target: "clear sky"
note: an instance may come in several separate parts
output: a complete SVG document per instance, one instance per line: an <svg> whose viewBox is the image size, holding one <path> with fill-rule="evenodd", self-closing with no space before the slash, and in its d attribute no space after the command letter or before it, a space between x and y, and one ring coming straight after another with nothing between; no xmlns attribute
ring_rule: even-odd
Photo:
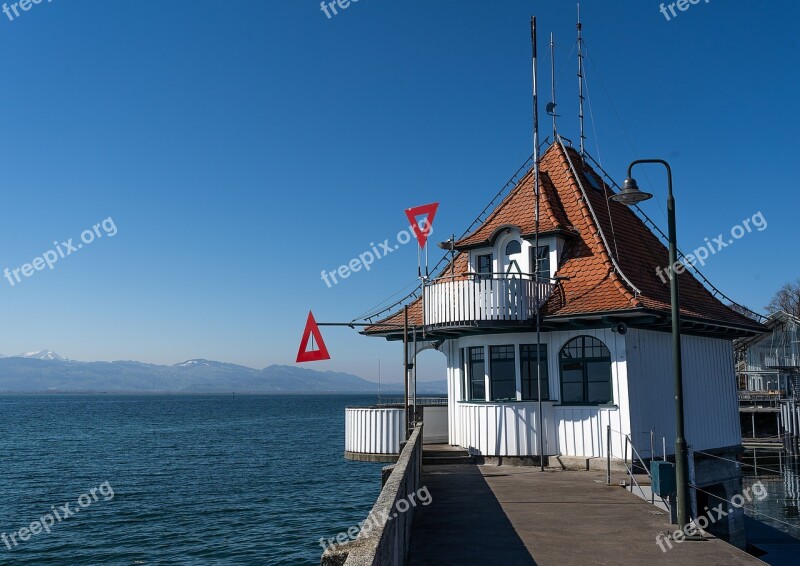
<svg viewBox="0 0 800 566"><path fill-rule="evenodd" d="M243 0L235 3L200 0L53 0L0 18L2 64L0 126L0 269L14 270L66 241L110 217L117 232L112 238L101 225L93 242L13 284L0 278L0 352L7 355L45 347L79 361L127 359L169 364L200 357L260 367L275 363L293 363L309 308L320 321L348 321L415 280L417 256L413 242L329 289L320 277L405 228L404 208L439 200L434 241L462 231L531 152L529 15L536 14L539 22L541 103L549 99L548 33L555 32L559 133L578 139L574 1L361 0L328 19L317 0ZM643 156L668 158L674 168L681 248L693 249L761 210L769 228L748 235L710 259L703 272L733 298L759 309L783 283L798 278L797 91L799 2L703 1L667 20L654 0L586 0L581 4L588 49L587 147L621 183L628 161ZM342 328L322 330L333 359L309 367L353 372L373 380L381 357L386 381L400 379L401 348ZM665 228L663 175L652 169L642 187L659 195L644 207ZM428 351L420 378L442 379L443 355ZM551 129L542 109L542 139Z"/></svg>

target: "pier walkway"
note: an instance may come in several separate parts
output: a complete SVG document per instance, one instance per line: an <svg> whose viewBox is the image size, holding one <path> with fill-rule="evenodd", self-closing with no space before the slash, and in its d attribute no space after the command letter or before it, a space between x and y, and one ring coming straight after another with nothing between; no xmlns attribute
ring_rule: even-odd
<svg viewBox="0 0 800 566"><path fill-rule="evenodd" d="M539 471L536 467L457 465L424 466L421 484L428 487L433 500L429 506L417 508L412 528L410 565L541 565L692 564L725 565L729 566L763 564L757 559L719 539L673 544L673 548L664 553L656 543L656 536L678 528L670 524L668 515L620 487L606 485L605 474L596 472Z"/></svg>

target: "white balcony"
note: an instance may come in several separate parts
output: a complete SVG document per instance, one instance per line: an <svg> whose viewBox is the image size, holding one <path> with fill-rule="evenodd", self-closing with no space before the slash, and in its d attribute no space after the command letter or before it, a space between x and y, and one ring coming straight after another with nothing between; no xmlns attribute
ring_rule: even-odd
<svg viewBox="0 0 800 566"><path fill-rule="evenodd" d="M538 284L538 298L540 306L550 295L555 285L549 282L537 282L527 275L488 274L479 276L471 274L449 277L444 277L428 282L424 289L424 325L443 328L450 327L491 326L535 320L537 289Z"/></svg>

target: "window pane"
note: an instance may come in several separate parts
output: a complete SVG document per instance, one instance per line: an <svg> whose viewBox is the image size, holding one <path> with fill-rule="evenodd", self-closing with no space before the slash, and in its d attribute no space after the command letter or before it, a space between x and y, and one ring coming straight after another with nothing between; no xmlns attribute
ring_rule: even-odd
<svg viewBox="0 0 800 566"><path fill-rule="evenodd" d="M587 362L587 369L588 393L588 402L595 403L608 403L612 401L611 388L611 369L609 360L601 362Z"/></svg>
<svg viewBox="0 0 800 566"><path fill-rule="evenodd" d="M491 392L492 400L501 400L516 399L516 382L514 356L514 346L490 346L490 356L491 360L490 371Z"/></svg>
<svg viewBox="0 0 800 566"><path fill-rule="evenodd" d="M587 362L587 377L589 382L610 382L611 369L610 362Z"/></svg>
<svg viewBox="0 0 800 566"><path fill-rule="evenodd" d="M566 363L562 365L562 381L566 383L582 383L584 374L583 369L583 365L580 363Z"/></svg>
<svg viewBox="0 0 800 566"><path fill-rule="evenodd" d="M610 384L607 382L590 382L588 385L588 403L608 403L611 401L610 394Z"/></svg>
<svg viewBox="0 0 800 566"><path fill-rule="evenodd" d="M507 245L505 250L505 254L508 255L516 254L521 252L521 243L517 240L511 240Z"/></svg>
<svg viewBox="0 0 800 566"><path fill-rule="evenodd" d="M562 383L562 403L566 404L571 403L584 403L583 394L583 383Z"/></svg>
<svg viewBox="0 0 800 566"><path fill-rule="evenodd" d="M481 381L473 381L471 384L471 400L480 401L485 401L485 383L482 379Z"/></svg>

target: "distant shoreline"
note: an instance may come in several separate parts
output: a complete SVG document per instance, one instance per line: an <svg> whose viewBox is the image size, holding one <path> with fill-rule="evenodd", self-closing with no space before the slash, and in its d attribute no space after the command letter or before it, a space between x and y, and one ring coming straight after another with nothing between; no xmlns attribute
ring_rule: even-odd
<svg viewBox="0 0 800 566"><path fill-rule="evenodd" d="M303 396L307 397L322 396L328 397L339 396L353 396L378 397L378 392L343 392L339 391L331 392L305 392L301 391L289 392L269 392L247 391L217 392L187 391L178 392L172 391L81 391L56 390L52 391L0 391L0 396L6 397L19 396L59 395L90 396L194 396L231 396L235 395L252 396ZM418 391L416 396L447 396L441 392L422 392ZM381 391L381 396L394 396L403 395L403 391L389 391Z"/></svg>

